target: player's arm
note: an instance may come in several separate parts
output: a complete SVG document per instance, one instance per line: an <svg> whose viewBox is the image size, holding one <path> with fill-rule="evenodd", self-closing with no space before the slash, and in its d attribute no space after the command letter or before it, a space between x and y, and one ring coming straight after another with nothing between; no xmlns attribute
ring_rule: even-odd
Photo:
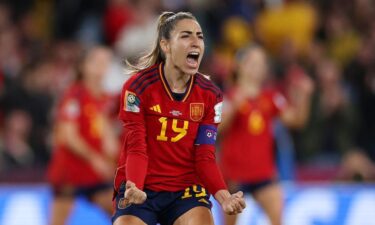
<svg viewBox="0 0 375 225"><path fill-rule="evenodd" d="M309 102L307 100L303 102L302 101L298 103L298 105L289 106L280 113L280 118L283 123L289 128L295 129L302 128L307 120L308 116L309 116L310 106Z"/></svg>
<svg viewBox="0 0 375 225"><path fill-rule="evenodd" d="M215 150L215 144L217 133L217 125L221 119L222 98L218 98L214 107L212 107L202 123L200 124L195 142L195 166L197 173L204 185L221 205L224 211L229 214L235 214L240 213L245 206L245 203L241 193L237 193L232 196L228 191L222 175L216 163Z"/></svg>
<svg viewBox="0 0 375 225"><path fill-rule="evenodd" d="M294 89L294 93L291 97L291 101L289 105L280 111L280 119L287 127L295 129L302 128L305 124L308 119L310 114L311 96L314 88L313 83L311 79L307 77L302 77L298 82L293 89ZM276 105L279 97L275 96Z"/></svg>
<svg viewBox="0 0 375 225"><path fill-rule="evenodd" d="M75 122L71 121L64 121L59 123L57 126L57 138L59 142L64 144L73 153L87 161L91 161L92 157L94 157L95 153L93 149L89 146L79 133L77 124Z"/></svg>
<svg viewBox="0 0 375 225"><path fill-rule="evenodd" d="M104 152L106 156L111 162L115 162L117 160L120 147L119 148L119 143L118 138L114 130L114 126L112 122L111 124L110 117L109 119L107 115L103 120L103 130L102 147Z"/></svg>
<svg viewBox="0 0 375 225"><path fill-rule="evenodd" d="M195 164L197 173L204 185L219 203L221 205L224 212L231 215L237 214L242 212L242 210L246 207L242 192L238 192L234 194L230 194L227 188L221 173L216 163L214 142L211 144L207 137L206 142L200 138L198 138L197 145L195 151ZM207 134L207 131L202 131L202 127L206 127L206 125L202 125L200 129L200 135L201 137ZM209 132L213 131L215 126L209 127L203 129L209 130ZM216 137L216 129L214 134Z"/></svg>
<svg viewBox="0 0 375 225"><path fill-rule="evenodd" d="M61 118L57 125L56 129L56 142L63 144L72 152L76 155L88 162L94 169L96 171L104 177L108 179L112 177L113 173L111 165L107 162L103 156L99 154L93 149L90 146L82 136L79 131L78 122L78 116L80 113L80 106L77 100L73 99L70 99L63 103L59 117Z"/></svg>
<svg viewBox="0 0 375 225"><path fill-rule="evenodd" d="M127 156L125 170L127 180L133 182L138 189L142 190L143 188L148 166L148 157L146 143L146 133L144 112L142 104L143 104L141 97L137 95L135 91L129 88L130 84L129 80L124 86L121 97L119 117L123 122L124 130L124 140L123 147L122 151L126 151Z"/></svg>
<svg viewBox="0 0 375 225"><path fill-rule="evenodd" d="M233 120L242 104L246 101L246 95L239 89L238 89L233 92L232 96L228 97L229 98L224 98L223 107L223 114L221 122L219 125L218 130L219 136L225 135L224 134L232 124Z"/></svg>

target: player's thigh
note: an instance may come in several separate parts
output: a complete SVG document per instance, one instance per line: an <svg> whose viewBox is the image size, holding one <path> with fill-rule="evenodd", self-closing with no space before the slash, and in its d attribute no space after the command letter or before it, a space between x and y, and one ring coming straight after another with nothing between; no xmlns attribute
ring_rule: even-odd
<svg viewBox="0 0 375 225"><path fill-rule="evenodd" d="M54 196L54 198L52 204L52 208L50 218L50 225L65 225L65 222L71 212L74 205L75 200L73 196Z"/></svg>
<svg viewBox="0 0 375 225"><path fill-rule="evenodd" d="M119 217L114 221L113 225L148 225L145 223L139 218L135 216L129 215L123 215Z"/></svg>
<svg viewBox="0 0 375 225"><path fill-rule="evenodd" d="M94 193L91 197L91 201L95 204L99 206L103 209L108 213L111 214L113 210L113 205L111 199L112 201L113 193L113 189L111 188L105 188L107 189L100 190Z"/></svg>
<svg viewBox="0 0 375 225"><path fill-rule="evenodd" d="M198 225L196 224L203 225L213 225L213 219L211 211L206 207L200 206L191 209L180 216L174 223L174 225Z"/></svg>
<svg viewBox="0 0 375 225"><path fill-rule="evenodd" d="M270 219L273 223L274 224L280 224L282 212L283 204L283 195L281 186L277 183L273 183L268 185L261 188L253 193L254 198L259 204L270 218Z"/></svg>
<svg viewBox="0 0 375 225"><path fill-rule="evenodd" d="M280 208L281 210L283 203L283 195L281 186L277 183L273 183L256 190L253 194L253 196L256 201L262 206L266 206L266 208L273 208L277 209Z"/></svg>

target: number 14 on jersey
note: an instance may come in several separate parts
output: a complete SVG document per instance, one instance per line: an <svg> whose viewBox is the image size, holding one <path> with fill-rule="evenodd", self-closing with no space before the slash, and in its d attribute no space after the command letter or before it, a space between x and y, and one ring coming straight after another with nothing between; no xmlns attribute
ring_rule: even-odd
<svg viewBox="0 0 375 225"><path fill-rule="evenodd" d="M179 120L175 119L169 119L169 121L167 117L162 117L158 119L161 124L161 129L160 133L157 137L157 140L160 141L167 141L176 142L182 139L187 133L189 122L187 121L183 121L183 123L182 127L179 127L178 124ZM171 126L172 131L176 134L175 136L171 137L167 137L166 135L166 131L168 128L168 126Z"/></svg>

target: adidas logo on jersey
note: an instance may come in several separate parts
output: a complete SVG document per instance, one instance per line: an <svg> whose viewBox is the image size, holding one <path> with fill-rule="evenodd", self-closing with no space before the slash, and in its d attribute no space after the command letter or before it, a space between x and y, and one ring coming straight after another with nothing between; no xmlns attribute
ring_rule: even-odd
<svg viewBox="0 0 375 225"><path fill-rule="evenodd" d="M159 104L156 105L151 107L150 106L150 110L160 113L161 113L161 109Z"/></svg>

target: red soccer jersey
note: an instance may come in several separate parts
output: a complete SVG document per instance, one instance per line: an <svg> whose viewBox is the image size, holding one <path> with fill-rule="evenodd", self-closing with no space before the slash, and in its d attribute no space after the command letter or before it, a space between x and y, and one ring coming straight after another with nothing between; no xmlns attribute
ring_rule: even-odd
<svg viewBox="0 0 375 225"><path fill-rule="evenodd" d="M124 85L119 116L121 120L125 122L125 142L120 158L115 180L115 188L119 187L120 183L130 178L126 173L132 168L126 168L132 161L127 160L131 155L141 155L144 160L148 162L146 174L144 181L144 187L155 191L177 191L182 190L191 185L201 183L195 167L197 162L195 150L204 152L206 148L197 150L197 137L198 131L202 125L216 128L221 118L222 95L220 90L209 80L200 74L193 75L188 82L188 87L180 102L175 99L169 87L163 74L163 66L159 63L131 77ZM216 139L216 130L211 132L208 128L205 132L206 137ZM133 143L132 140L141 134L136 131L145 132L145 136ZM143 189L143 177L135 184ZM214 151L207 160L212 156L214 161ZM145 145L141 142L145 137ZM141 170L146 168L138 168Z"/></svg>
<svg viewBox="0 0 375 225"><path fill-rule="evenodd" d="M76 84L69 88L57 108L57 115L55 123L58 127L59 123L66 121L74 122L78 127L80 135L93 151L100 153L102 152L102 131L103 121L108 100L107 96L95 97L91 95L82 84ZM75 154L66 146L56 140L53 154L51 162L49 166L48 177L52 184L57 185L64 185L85 186L98 184L105 181L91 168L88 162L84 160Z"/></svg>
<svg viewBox="0 0 375 225"><path fill-rule="evenodd" d="M272 179L276 173L274 157L274 144L272 130L272 121L286 105L286 100L280 93L269 90L265 90L256 98L245 101L235 116L230 127L223 136L221 147L221 163L223 174L226 179L242 182L256 182L268 179ZM228 102L231 98L231 94L228 94ZM225 106L224 108L224 117L225 115Z"/></svg>

